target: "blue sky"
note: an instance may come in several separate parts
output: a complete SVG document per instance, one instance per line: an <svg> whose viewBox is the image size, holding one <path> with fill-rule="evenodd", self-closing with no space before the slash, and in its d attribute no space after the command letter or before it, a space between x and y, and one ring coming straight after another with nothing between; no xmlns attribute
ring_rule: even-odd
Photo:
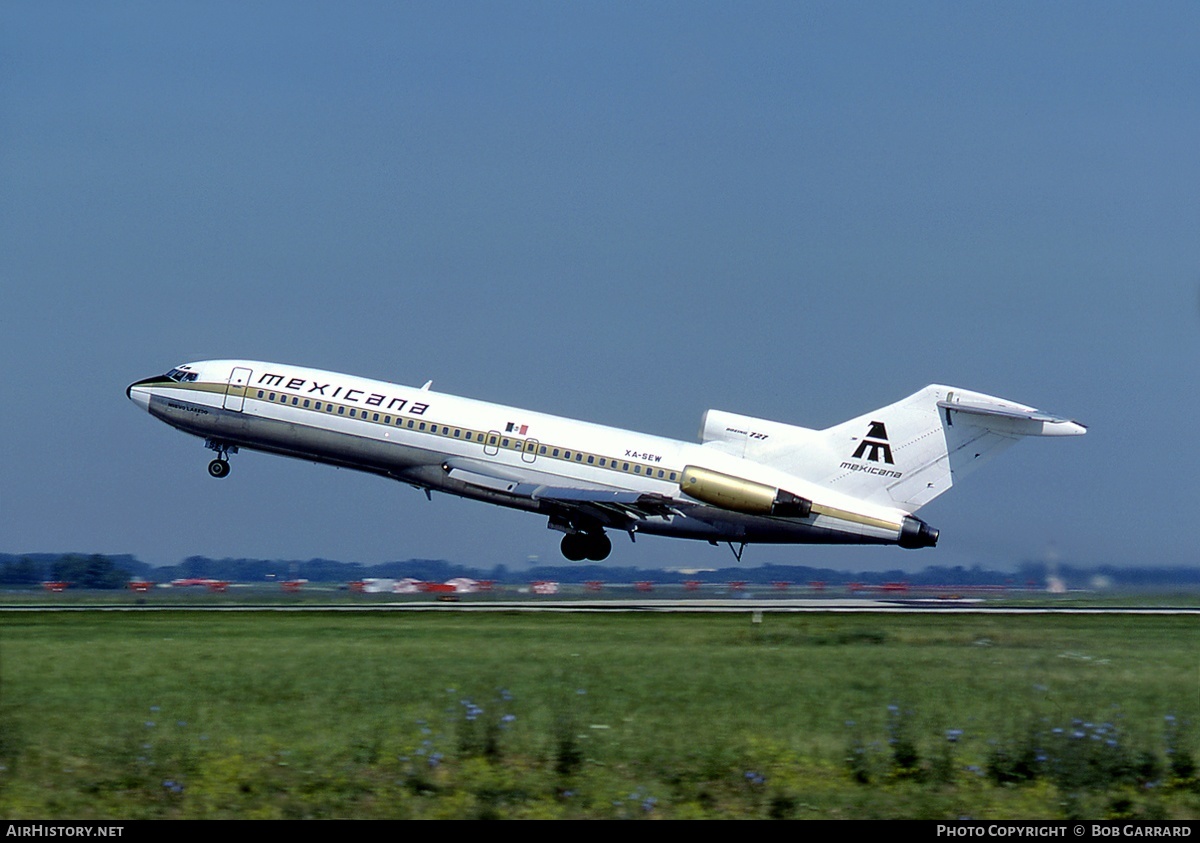
<svg viewBox="0 0 1200 843"><path fill-rule="evenodd" d="M123 396L127 383L190 360L231 356L291 362L407 383L690 440L708 406L822 428L941 381L1035 405L1089 424L1086 438L1024 442L920 513L943 533L938 549L751 547L744 561L881 569L950 565L1011 567L1027 558L1116 565L1196 564L1199 309L1200 303L1200 7L1193 3L159 3L9 3L0 6L0 322L8 405L1 416L0 552L125 552L159 565L195 555L377 562L423 556L479 565L558 559L557 538L538 517L419 491L362 474L242 452L228 481L208 478L203 444L144 416ZM706 567L733 561L726 549L648 537L631 546L619 536L610 562Z"/></svg>

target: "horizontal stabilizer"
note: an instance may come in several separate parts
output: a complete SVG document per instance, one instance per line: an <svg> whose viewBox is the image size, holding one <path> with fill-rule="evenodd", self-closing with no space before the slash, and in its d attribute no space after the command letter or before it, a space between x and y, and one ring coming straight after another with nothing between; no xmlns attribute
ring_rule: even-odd
<svg viewBox="0 0 1200 843"><path fill-rule="evenodd" d="M945 411L947 425L953 425L955 414L967 414L969 422L991 429L998 427L1007 428L1013 435L1039 435L1046 436L1081 435L1086 432L1086 426L1074 421L1029 409L1015 409L1010 407L966 402L938 401L937 406Z"/></svg>

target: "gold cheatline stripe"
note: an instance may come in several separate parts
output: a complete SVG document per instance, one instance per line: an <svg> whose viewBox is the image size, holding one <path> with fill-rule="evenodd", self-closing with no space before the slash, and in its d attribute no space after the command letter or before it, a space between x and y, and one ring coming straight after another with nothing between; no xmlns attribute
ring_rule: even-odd
<svg viewBox="0 0 1200 843"><path fill-rule="evenodd" d="M898 531L902 528L902 524L868 516L815 503L812 506L812 512L817 514L824 515L860 524Z"/></svg>

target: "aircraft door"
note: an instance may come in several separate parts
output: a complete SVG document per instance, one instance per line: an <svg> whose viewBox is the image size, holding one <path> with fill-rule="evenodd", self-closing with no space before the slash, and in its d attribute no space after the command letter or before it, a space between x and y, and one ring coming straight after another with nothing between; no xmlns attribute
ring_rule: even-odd
<svg viewBox="0 0 1200 843"><path fill-rule="evenodd" d="M484 453L489 456L496 456L499 451L499 445L500 435L499 431L493 430L488 432L484 447Z"/></svg>
<svg viewBox="0 0 1200 843"><path fill-rule="evenodd" d="M223 405L225 409L239 412L243 411L246 389L253 373L249 368L235 367L230 374Z"/></svg>
<svg viewBox="0 0 1200 843"><path fill-rule="evenodd" d="M535 439L528 439L525 443L522 452L522 460L526 463L533 463L536 459L540 443Z"/></svg>

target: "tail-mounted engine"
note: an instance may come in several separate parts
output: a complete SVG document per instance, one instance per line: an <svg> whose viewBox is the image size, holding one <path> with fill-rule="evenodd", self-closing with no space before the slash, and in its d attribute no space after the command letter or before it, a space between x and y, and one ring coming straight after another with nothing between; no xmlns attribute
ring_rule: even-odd
<svg viewBox="0 0 1200 843"><path fill-rule="evenodd" d="M690 497L718 507L748 514L798 518L806 518L811 514L812 502L785 490L695 466L685 466L680 481L681 491Z"/></svg>
<svg viewBox="0 0 1200 843"><path fill-rule="evenodd" d="M906 516L903 521L898 541L900 547L908 549L914 549L936 546L939 535L939 531L918 518L911 516Z"/></svg>

